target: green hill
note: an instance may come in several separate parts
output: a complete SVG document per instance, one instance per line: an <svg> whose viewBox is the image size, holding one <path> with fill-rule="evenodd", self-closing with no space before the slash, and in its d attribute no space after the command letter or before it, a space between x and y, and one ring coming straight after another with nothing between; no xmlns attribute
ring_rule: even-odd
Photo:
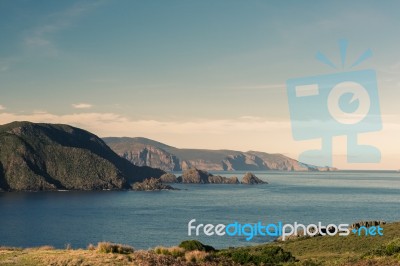
<svg viewBox="0 0 400 266"><path fill-rule="evenodd" d="M121 189L128 188L130 183L143 180L148 177L158 177L165 172L147 167L138 167L114 153L102 140L93 134L81 129L66 125L44 124L39 124L27 122L15 122L0 126L0 189L7 191L22 191L55 190L59 189L78 190Z"/></svg>

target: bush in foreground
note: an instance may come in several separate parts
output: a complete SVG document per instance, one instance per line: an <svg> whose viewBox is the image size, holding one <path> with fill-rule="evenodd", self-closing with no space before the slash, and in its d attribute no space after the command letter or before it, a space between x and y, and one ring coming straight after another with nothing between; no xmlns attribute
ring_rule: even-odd
<svg viewBox="0 0 400 266"><path fill-rule="evenodd" d="M185 255L185 251L183 248L179 247L169 247L169 248L161 246L159 246L154 249L154 251L155 253L161 255L168 255L172 256L176 258L178 257L182 257Z"/></svg>
<svg viewBox="0 0 400 266"><path fill-rule="evenodd" d="M386 256L390 256L398 254L400 255L400 238L396 238L388 243L383 245L369 253L367 255Z"/></svg>
<svg viewBox="0 0 400 266"><path fill-rule="evenodd" d="M196 263L205 261L208 256L208 253L204 251L195 250L193 251L188 251L185 255L185 257L186 261Z"/></svg>
<svg viewBox="0 0 400 266"><path fill-rule="evenodd" d="M99 242L97 245L97 246L96 250L101 253L109 253L126 254L130 254L134 252L134 248L128 245L117 244L108 242Z"/></svg>
<svg viewBox="0 0 400 266"><path fill-rule="evenodd" d="M279 265L283 263L295 262L295 258L290 252L284 251L281 247L275 246L260 246L262 247L244 248L238 248L227 250L222 251L218 253L219 256L231 258L235 262L241 264L266 265Z"/></svg>
<svg viewBox="0 0 400 266"><path fill-rule="evenodd" d="M180 247L187 251L193 251L195 250L208 252L215 251L215 249L211 246L202 244L200 241L194 240L187 240L180 243L179 246Z"/></svg>

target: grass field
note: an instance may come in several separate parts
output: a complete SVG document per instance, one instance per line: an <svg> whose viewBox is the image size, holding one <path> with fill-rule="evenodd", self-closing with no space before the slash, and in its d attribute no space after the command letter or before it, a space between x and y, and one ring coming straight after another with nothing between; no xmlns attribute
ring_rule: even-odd
<svg viewBox="0 0 400 266"><path fill-rule="evenodd" d="M328 237L299 238L283 242L276 242L262 245L214 251L210 250L208 246L203 246L198 243L187 243L178 247L158 247L153 250L142 250L136 251L131 247L124 245L114 244L103 242L95 246L91 245L86 249L55 249L50 246L22 249L18 248L0 247L0 265L22 265L26 266L41 265L147 265L284 265L301 265L306 266L327 265L388 266L400 265L400 223L392 223L383 226L384 230L384 236L369 237L352 235L345 237L336 236Z"/></svg>

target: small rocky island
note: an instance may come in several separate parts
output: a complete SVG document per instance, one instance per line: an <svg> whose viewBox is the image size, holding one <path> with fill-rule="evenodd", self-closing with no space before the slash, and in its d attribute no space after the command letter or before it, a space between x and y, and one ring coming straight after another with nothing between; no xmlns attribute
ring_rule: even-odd
<svg viewBox="0 0 400 266"><path fill-rule="evenodd" d="M268 183L260 179L252 173L247 172L242 179L242 182L239 182L239 180L236 176L230 177L225 177L218 175L214 175L206 171L195 168L191 168L183 171L182 175L177 178L177 183L183 183L206 184L247 184L251 185L260 184L268 184Z"/></svg>
<svg viewBox="0 0 400 266"><path fill-rule="evenodd" d="M184 171L183 170L182 176L178 177L177 179L179 183L184 183L205 184L210 184L208 183L217 184L238 184L239 182L237 178L238 177L235 177L229 178L217 175L213 175L204 170L200 170L196 168L191 168Z"/></svg>
<svg viewBox="0 0 400 266"><path fill-rule="evenodd" d="M269 184L262 180L252 173L248 172L244 175L241 182L239 180L236 176L230 177L226 177L218 175L214 175L206 171L195 168L191 168L184 171L181 176L177 177L174 174L170 173L163 174L160 178L153 178L145 179L144 181L135 183L132 190L141 191L171 190L176 189L169 185L164 185L167 183L174 184L172 183L195 184L242 184L246 185Z"/></svg>
<svg viewBox="0 0 400 266"><path fill-rule="evenodd" d="M176 190L176 189L169 185L163 184L161 180L157 178L148 178L150 179L145 179L145 180L141 182L137 182L133 184L132 189L136 191L148 191L167 190Z"/></svg>
<svg viewBox="0 0 400 266"><path fill-rule="evenodd" d="M252 173L248 172L247 172L242 179L242 184L254 185L255 184L268 184L268 183L260 179Z"/></svg>

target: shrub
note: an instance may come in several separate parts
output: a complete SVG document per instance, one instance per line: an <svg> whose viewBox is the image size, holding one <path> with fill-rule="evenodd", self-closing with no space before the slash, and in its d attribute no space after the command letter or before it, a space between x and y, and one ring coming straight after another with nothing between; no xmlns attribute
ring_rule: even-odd
<svg viewBox="0 0 400 266"><path fill-rule="evenodd" d="M400 238L397 238L387 244L386 247L386 255L390 256L396 254L400 253Z"/></svg>
<svg viewBox="0 0 400 266"><path fill-rule="evenodd" d="M215 251L215 249L211 246L205 245L200 242L201 241L193 240L187 240L180 243L179 246L180 247L187 251L194 251L194 250L210 252L211 251Z"/></svg>
<svg viewBox="0 0 400 266"><path fill-rule="evenodd" d="M367 255L387 256L391 256L397 254L399 254L400 256L400 238L397 238L393 240L385 245L383 245L374 250L368 254Z"/></svg>
<svg viewBox="0 0 400 266"><path fill-rule="evenodd" d="M118 244L107 242L99 242L97 245L97 251L103 253L109 253L126 254L130 254L134 252L134 248L130 246L126 245Z"/></svg>
<svg viewBox="0 0 400 266"><path fill-rule="evenodd" d="M284 251L281 247L275 246L261 246L263 247L249 248L242 248L232 249L220 252L219 255L231 258L235 262L240 264L269 265L274 265L286 262L294 262L295 259L290 252Z"/></svg>
<svg viewBox="0 0 400 266"><path fill-rule="evenodd" d="M93 251L97 249L96 248L93 244L90 243L87 247L87 250Z"/></svg>
<svg viewBox="0 0 400 266"><path fill-rule="evenodd" d="M156 254L159 254L172 256L176 258L178 257L182 257L185 255L185 251L183 248L179 247L168 247L170 248L159 246L154 249L154 250Z"/></svg>
<svg viewBox="0 0 400 266"><path fill-rule="evenodd" d="M186 261L191 262L201 262L205 260L208 255L208 253L204 251L194 250L195 251L190 251L185 254L185 257Z"/></svg>
<svg viewBox="0 0 400 266"><path fill-rule="evenodd" d="M172 256L175 257L175 258L184 256L185 252L186 251L182 248L178 247L172 247L168 249L170 250L169 251Z"/></svg>

